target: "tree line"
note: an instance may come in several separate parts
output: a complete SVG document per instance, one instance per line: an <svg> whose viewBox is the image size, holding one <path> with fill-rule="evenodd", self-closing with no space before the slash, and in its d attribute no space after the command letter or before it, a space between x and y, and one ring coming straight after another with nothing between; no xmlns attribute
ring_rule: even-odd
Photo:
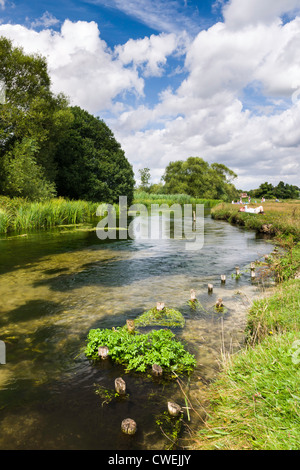
<svg viewBox="0 0 300 470"><path fill-rule="evenodd" d="M300 196L300 188L295 185L290 185L281 181L280 181L277 186L274 186L270 183L266 182L262 184L256 189L249 192L249 195L254 198L261 198L263 197L267 199L298 199Z"/></svg>

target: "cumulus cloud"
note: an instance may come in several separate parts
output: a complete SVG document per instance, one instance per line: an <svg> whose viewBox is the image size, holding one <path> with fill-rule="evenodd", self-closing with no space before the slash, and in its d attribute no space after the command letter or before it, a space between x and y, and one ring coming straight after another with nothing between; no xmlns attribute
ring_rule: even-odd
<svg viewBox="0 0 300 470"><path fill-rule="evenodd" d="M228 27L240 28L244 26L254 25L259 23L270 24L277 18L283 15L291 12L300 11L300 4L299 0L243 0L232 0L223 7L223 14Z"/></svg>
<svg viewBox="0 0 300 470"><path fill-rule="evenodd" d="M122 63L126 65L130 64L142 68L143 72L145 76L161 76L164 72L164 66L167 61L167 57L174 53L178 54L181 48L184 48L187 39L185 34L179 35L162 33L158 35L153 35L140 39L135 40L131 39L123 45L118 45L115 49L115 53Z"/></svg>
<svg viewBox="0 0 300 470"><path fill-rule="evenodd" d="M47 58L54 93L62 92L71 98L71 104L76 104L89 111L95 113L107 109L112 105L112 101L118 94L130 91L139 95L143 94L144 80L140 78L135 70L124 67L121 61L113 57L113 52L109 50L105 42L100 39L100 33L96 22L79 21L74 23L66 19L58 33L47 28L38 32L20 25L0 25L0 34L12 39L15 45L21 45L26 53L39 53Z"/></svg>
<svg viewBox="0 0 300 470"><path fill-rule="evenodd" d="M294 184L299 184L297 175L300 171L299 155L300 137L300 107L297 99L294 105L292 98L294 91L300 88L300 18L296 18L285 24L277 20L269 24L259 23L235 30L223 23L219 23L210 28L199 33L189 47L186 56L185 65L188 75L175 92L168 88L162 93L160 102L151 109L144 107L122 113L119 120L113 123L119 137L136 168L147 166L155 169L155 175L160 177L169 161L197 155L211 162L216 161L224 163L238 173L240 187L256 187L258 183L267 180L274 182L284 179ZM255 114L244 106L243 97L246 88L253 83L258 83L265 96L270 98L272 105L265 114L262 106L259 114ZM137 122L142 123L140 127L136 126L134 116L138 116ZM141 132L142 126L149 128Z"/></svg>

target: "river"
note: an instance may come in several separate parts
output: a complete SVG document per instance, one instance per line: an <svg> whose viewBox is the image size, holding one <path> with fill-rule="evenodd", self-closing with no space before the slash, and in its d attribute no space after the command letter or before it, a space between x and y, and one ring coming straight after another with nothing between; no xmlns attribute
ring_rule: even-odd
<svg viewBox="0 0 300 470"><path fill-rule="evenodd" d="M187 250L185 240L146 240L134 239L101 241L92 229L59 227L53 230L18 236L1 236L0 241L0 340L4 341L6 349L6 364L0 364L0 449L83 449L116 450L165 449L171 444L162 427L157 424L157 417L164 413L168 399L176 400L183 407L186 403L181 389L176 379L170 383L144 375L124 372L123 368L106 361L95 364L88 360L83 352L89 328L109 328L123 326L127 319L133 319L161 301L183 313L186 327L175 333L197 360L195 371L188 377L181 377L180 382L197 413L184 411L184 420L188 430L200 426L203 412L201 398L203 389L217 377L223 352L236 352L242 345L247 310L254 299L263 293L262 286L250 279L249 264L272 251L272 244L254 233L221 221L215 221L206 213L204 227L204 246L198 250ZM122 400L114 398L106 401L96 393L98 387L113 391L115 378L120 376L126 381L128 396ZM137 422L138 432L133 436L126 436L120 431L121 420L131 418ZM199 305L195 310L189 303L191 288L195 290ZM218 297L222 297L225 306L222 313L215 312L214 305ZM235 265L240 266L241 276L235 279ZM207 288L208 282L214 285L213 293L209 294ZM220 282L221 274L226 274L226 284ZM184 426L183 439L189 435Z"/></svg>

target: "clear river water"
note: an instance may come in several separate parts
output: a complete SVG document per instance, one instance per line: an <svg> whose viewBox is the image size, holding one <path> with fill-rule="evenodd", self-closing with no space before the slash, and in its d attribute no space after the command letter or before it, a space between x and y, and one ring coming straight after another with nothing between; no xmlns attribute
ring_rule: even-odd
<svg viewBox="0 0 300 470"><path fill-rule="evenodd" d="M208 212L205 217L204 247L197 251L187 251L184 240L143 240L137 239L100 241L93 229L59 227L53 230L28 234L24 236L1 236L0 244L0 340L4 341L6 349L6 364L0 364L0 449L80 449L131 450L168 448L170 441L162 427L157 424L157 417L165 412L168 399L174 400L182 406L186 405L182 389L184 389L196 413L184 411L183 442L187 443L191 432L202 424L203 405L201 398L206 386L217 377L223 352L236 352L242 347L246 314L252 301L264 292L262 286L250 279L249 264L272 251L272 244L254 233L211 218ZM107 361L93 363L84 356L84 348L89 329L118 327L156 305L160 301L180 311L185 319L185 327L174 333L197 359L197 366L190 376L180 378L181 388L176 380L169 382L154 378L148 374L125 373L124 368ZM126 382L128 395L124 400L113 398L107 401L96 393L98 388L113 390L115 378L122 376ZM137 432L133 437L121 433L121 420L131 418L137 422ZM196 309L191 308L189 301L191 288L195 290L199 305ZM224 300L224 312L216 312L214 306L219 296ZM235 265L240 266L241 276L235 279ZM208 294L207 283L214 284L213 294ZM220 275L226 274L226 284L221 284Z"/></svg>

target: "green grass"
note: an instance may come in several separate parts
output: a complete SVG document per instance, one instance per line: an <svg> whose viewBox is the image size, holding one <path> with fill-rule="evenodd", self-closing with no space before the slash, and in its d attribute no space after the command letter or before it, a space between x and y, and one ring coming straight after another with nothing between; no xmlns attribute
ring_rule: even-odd
<svg viewBox="0 0 300 470"><path fill-rule="evenodd" d="M136 191L134 195L134 204L145 204L148 208L152 204L165 204L169 205L176 204L202 204L209 208L213 207L221 202L220 200L207 199L195 198L185 194L154 194L141 191Z"/></svg>
<svg viewBox="0 0 300 470"><path fill-rule="evenodd" d="M0 199L0 233L17 232L51 228L58 225L69 224L77 224L87 222L96 215L96 211L99 203L84 201L71 201L60 198L53 199L42 202L32 202L19 198L10 199L2 196Z"/></svg>
<svg viewBox="0 0 300 470"><path fill-rule="evenodd" d="M211 401L210 418L205 427L197 435L197 449L242 450L299 450L300 442L300 416L299 369L295 354L296 341L299 340L299 332L291 332L285 335L276 335L268 337L255 348L249 348L233 358L219 379L211 388Z"/></svg>
<svg viewBox="0 0 300 470"><path fill-rule="evenodd" d="M247 343L245 348L235 355L224 358L223 369L218 378L209 388L206 398L209 402L208 418L204 426L199 430L195 439L195 448L209 450L215 449L224 450L300 450L300 393L299 389L300 379L300 279L293 279L300 269L289 269L289 262L297 263L300 257L300 244L292 247L292 256L290 251L273 265L276 270L281 263L281 269L289 279L279 283L272 294L253 303L248 315L246 334Z"/></svg>
<svg viewBox="0 0 300 470"><path fill-rule="evenodd" d="M296 240L300 240L300 201L295 200L293 201L286 201L281 203L277 203L272 201L267 201L262 204L263 206L265 214L252 214L239 212L240 205L234 205L226 203L221 203L212 209L212 217L218 220L225 220L231 223L243 226L247 229L255 230L262 233L264 225L270 225L269 229L269 233L276 236L289 235L293 236ZM256 207L261 205L261 204L250 204L250 207Z"/></svg>

